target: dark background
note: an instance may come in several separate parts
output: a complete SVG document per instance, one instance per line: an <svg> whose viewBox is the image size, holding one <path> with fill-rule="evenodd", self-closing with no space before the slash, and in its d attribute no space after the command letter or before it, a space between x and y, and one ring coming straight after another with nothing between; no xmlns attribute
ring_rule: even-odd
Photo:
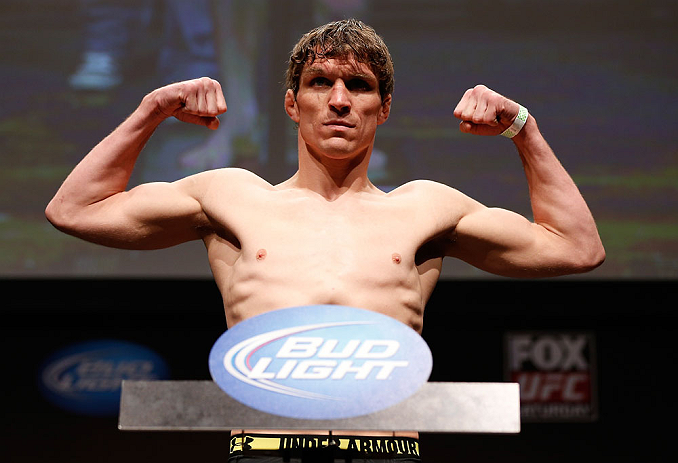
<svg viewBox="0 0 678 463"><path fill-rule="evenodd" d="M570 461L667 462L674 459L673 428L675 413L676 318L674 282L470 281L440 282L426 310L424 336L434 355L433 381L503 382L503 334L513 330L583 330L595 334L599 409L598 421L587 423L523 423L521 434L508 436L425 434L421 437L424 462ZM118 432L117 419L80 416L58 409L43 399L37 389L39 366L50 353L76 342L108 338L130 341L152 348L169 362L172 379L198 380L209 379L207 360L212 345L226 327L219 294L213 282L200 280L5 280L0 283L5 302L2 334L5 371L2 421L3 462L60 462L225 461L228 450L226 434L206 432Z"/></svg>

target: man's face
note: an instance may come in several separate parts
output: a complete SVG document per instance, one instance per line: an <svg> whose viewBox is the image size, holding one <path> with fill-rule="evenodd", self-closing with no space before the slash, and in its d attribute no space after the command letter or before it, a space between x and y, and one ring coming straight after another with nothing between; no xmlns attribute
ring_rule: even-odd
<svg viewBox="0 0 678 463"><path fill-rule="evenodd" d="M344 59L318 59L304 67L300 77L299 89L295 98L292 91L288 89L285 105L289 116L298 124L300 136L312 154L338 159L349 158L366 150L373 142L377 126L386 121L390 108L391 96L387 94L382 103L377 78L368 65L357 62L351 58Z"/></svg>

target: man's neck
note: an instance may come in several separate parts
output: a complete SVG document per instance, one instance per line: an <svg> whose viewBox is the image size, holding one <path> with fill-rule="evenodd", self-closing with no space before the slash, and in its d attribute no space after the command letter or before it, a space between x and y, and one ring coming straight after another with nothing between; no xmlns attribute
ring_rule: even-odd
<svg viewBox="0 0 678 463"><path fill-rule="evenodd" d="M309 190L316 193L329 201L333 201L344 195L368 192L375 192L379 191L367 177L367 173L372 146L367 147L364 152L342 159L333 158L316 153L312 153L304 146L299 148L299 169L295 175L283 184L290 187Z"/></svg>

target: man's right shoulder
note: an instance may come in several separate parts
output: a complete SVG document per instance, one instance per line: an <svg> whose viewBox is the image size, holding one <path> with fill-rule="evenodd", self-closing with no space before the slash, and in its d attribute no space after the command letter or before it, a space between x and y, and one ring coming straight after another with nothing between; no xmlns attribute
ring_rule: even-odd
<svg viewBox="0 0 678 463"><path fill-rule="evenodd" d="M185 177L175 183L176 187L188 195L199 201L204 206L212 201L233 203L237 202L242 203L244 200L258 198L260 194L274 189L272 185L254 173L242 168L227 167L205 171Z"/></svg>
<svg viewBox="0 0 678 463"><path fill-rule="evenodd" d="M234 167L225 167L206 171L199 173L187 178L192 179L204 187L247 187L269 189L274 189L271 184L256 174L246 169Z"/></svg>

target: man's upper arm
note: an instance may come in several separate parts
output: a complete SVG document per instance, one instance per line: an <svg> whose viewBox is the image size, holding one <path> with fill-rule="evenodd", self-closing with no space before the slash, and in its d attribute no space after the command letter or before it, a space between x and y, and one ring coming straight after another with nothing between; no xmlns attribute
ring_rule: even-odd
<svg viewBox="0 0 678 463"><path fill-rule="evenodd" d="M207 176L199 174L171 183L153 183L143 184L128 191L115 194L105 199L81 208L72 208L61 214L61 219L53 222L57 228L83 239L107 246L128 249L158 249L201 238L201 232L209 223L203 211L200 199L208 183Z"/></svg>
<svg viewBox="0 0 678 463"><path fill-rule="evenodd" d="M538 277L553 276L588 270L577 266L576 251L566 239L544 226L533 223L519 214L501 208L489 208L476 203L460 218L454 231L453 243L449 248L448 255L461 259L483 270L499 275L513 277Z"/></svg>
<svg viewBox="0 0 678 463"><path fill-rule="evenodd" d="M513 277L541 277L580 272L589 270L580 266L577 254L576 245L546 226L530 222L527 218L511 211L499 208L490 208L454 189L436 182L420 181L417 185L419 193L419 208L426 217L434 218L433 227L433 236L444 240L445 256L458 258L478 268L494 274Z"/></svg>

